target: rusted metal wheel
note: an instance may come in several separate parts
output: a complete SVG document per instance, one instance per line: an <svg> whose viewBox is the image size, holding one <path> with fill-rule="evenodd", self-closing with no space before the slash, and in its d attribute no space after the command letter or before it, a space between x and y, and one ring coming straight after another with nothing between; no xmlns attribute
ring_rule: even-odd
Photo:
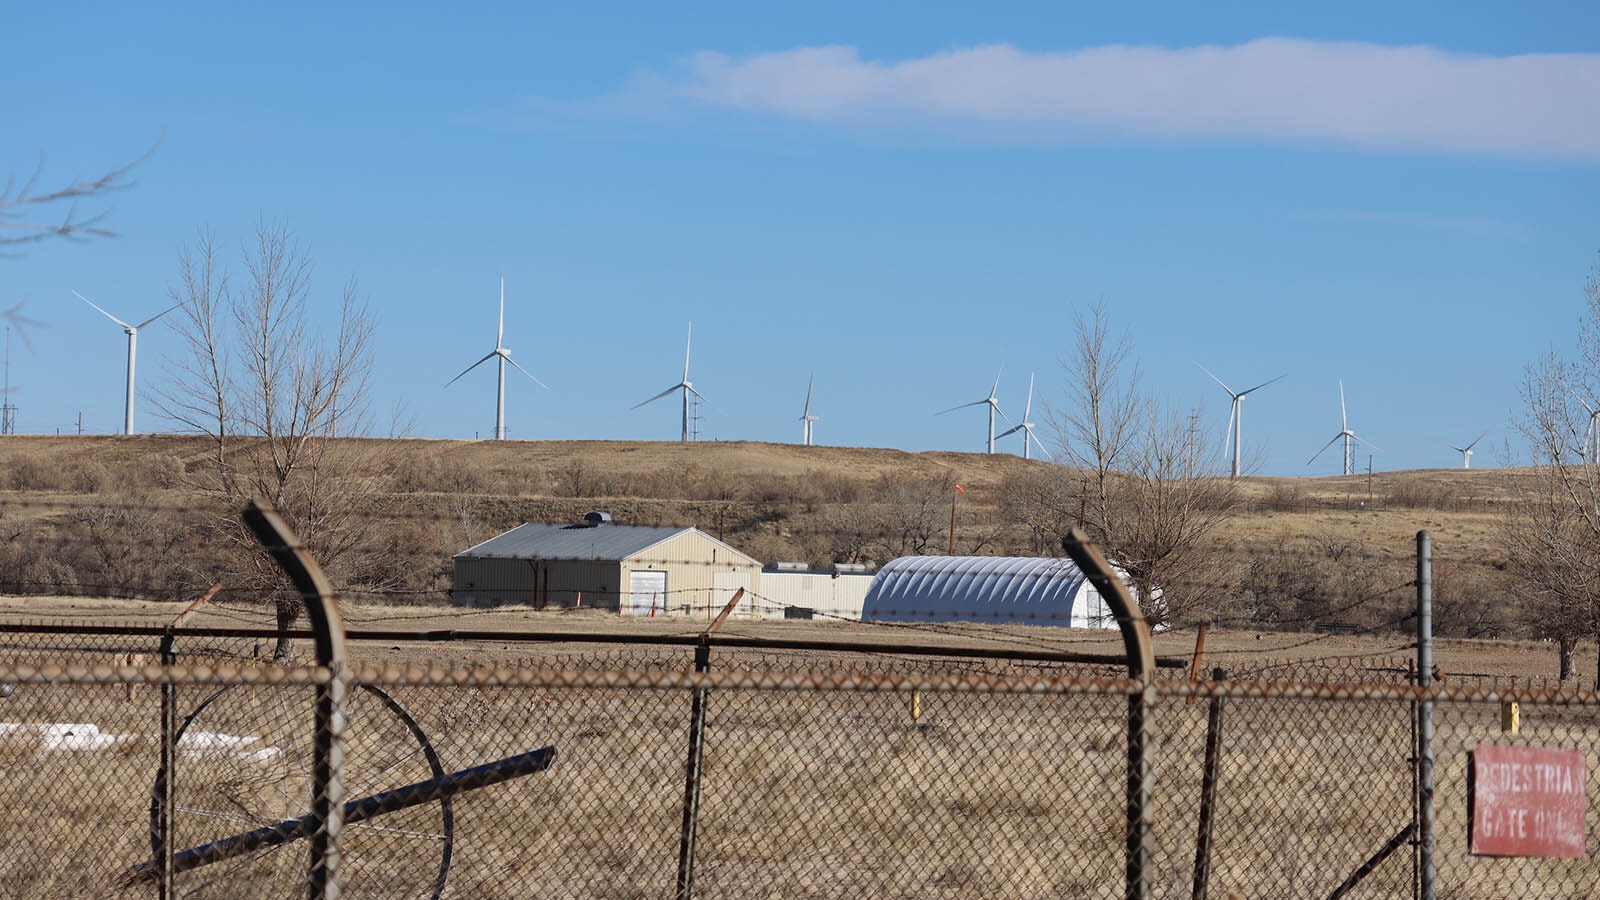
<svg viewBox="0 0 1600 900"><path fill-rule="evenodd" d="M190 712L174 733L173 851L193 847L308 813L311 804L313 721L309 703L282 686L233 685L216 690ZM449 798L345 827L342 839L341 881L351 896L439 898L445 889L453 852L454 818ZM347 700L346 801L447 774L434 748L414 716L388 693L372 685L357 685ZM198 867L175 876L174 895L186 897L300 896L306 887L307 843L298 841ZM164 785L158 772L150 809L153 852L159 855L157 828Z"/></svg>

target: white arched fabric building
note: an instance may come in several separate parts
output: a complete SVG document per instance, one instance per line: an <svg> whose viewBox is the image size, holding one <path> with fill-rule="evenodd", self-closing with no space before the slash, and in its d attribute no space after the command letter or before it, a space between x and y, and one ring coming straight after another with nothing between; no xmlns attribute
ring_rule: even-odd
<svg viewBox="0 0 1600 900"><path fill-rule="evenodd" d="M1085 628L1118 628L1114 613L1080 569L1068 558L915 556L893 559L876 574L863 603L862 622L950 622L957 621L1032 624Z"/></svg>

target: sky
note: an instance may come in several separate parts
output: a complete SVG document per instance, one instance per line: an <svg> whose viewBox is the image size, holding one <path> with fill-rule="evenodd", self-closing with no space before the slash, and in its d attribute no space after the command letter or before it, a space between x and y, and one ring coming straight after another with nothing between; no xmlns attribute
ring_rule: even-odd
<svg viewBox="0 0 1600 900"><path fill-rule="evenodd" d="M1361 471L1460 466L1458 447L1485 432L1474 467L1517 461L1511 429L1523 367L1544 352L1571 348L1600 237L1600 9L1589 3L1138 4L1105 11L1058 3L565 4L283 4L236 10L215 4L13 4L8 10L8 77L0 81L6 173L46 185L99 174L155 148L129 188L83 212L105 212L115 239L31 244L0 260L0 308L26 301L31 347L12 339L9 370L19 432L116 433L122 426L126 337L72 291L135 323L168 306L181 250L209 229L238 280L243 246L260 222L286 225L314 262L312 302L331 313L352 277L377 314L372 433L470 439L494 433L494 364L444 384L493 348L501 278L505 284L505 347L549 389L509 372L506 428L511 439L678 439L677 400L629 408L679 381L690 321L701 439L796 442L809 378L819 444L981 452L988 424L982 406L934 415L997 390L1002 412L1016 422L1036 377L1031 418L1051 445L1050 411L1064 409L1074 316L1102 302L1114 329L1128 334L1148 392L1180 409L1197 408L1222 441L1229 399L1201 364L1237 390L1284 375L1244 401L1245 449L1263 475L1337 475L1339 448L1307 460L1340 430L1341 382ZM151 404L181 345L160 322L140 334L138 431L172 431Z"/></svg>

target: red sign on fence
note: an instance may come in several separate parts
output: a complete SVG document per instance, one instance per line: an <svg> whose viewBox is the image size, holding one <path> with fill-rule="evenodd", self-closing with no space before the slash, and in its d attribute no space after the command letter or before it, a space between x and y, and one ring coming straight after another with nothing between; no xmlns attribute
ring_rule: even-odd
<svg viewBox="0 0 1600 900"><path fill-rule="evenodd" d="M1582 751L1480 744L1472 754L1470 845L1472 854L1503 856L1583 857L1585 847L1585 819L1587 803L1586 761Z"/></svg>

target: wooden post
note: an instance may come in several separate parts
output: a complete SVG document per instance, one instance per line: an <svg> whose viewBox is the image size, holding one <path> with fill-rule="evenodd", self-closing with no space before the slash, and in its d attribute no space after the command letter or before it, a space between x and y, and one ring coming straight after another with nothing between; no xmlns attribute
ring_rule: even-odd
<svg viewBox="0 0 1600 900"><path fill-rule="evenodd" d="M1501 727L1503 732L1509 734L1518 734L1520 730L1520 711L1518 701L1511 700L1501 702Z"/></svg>

